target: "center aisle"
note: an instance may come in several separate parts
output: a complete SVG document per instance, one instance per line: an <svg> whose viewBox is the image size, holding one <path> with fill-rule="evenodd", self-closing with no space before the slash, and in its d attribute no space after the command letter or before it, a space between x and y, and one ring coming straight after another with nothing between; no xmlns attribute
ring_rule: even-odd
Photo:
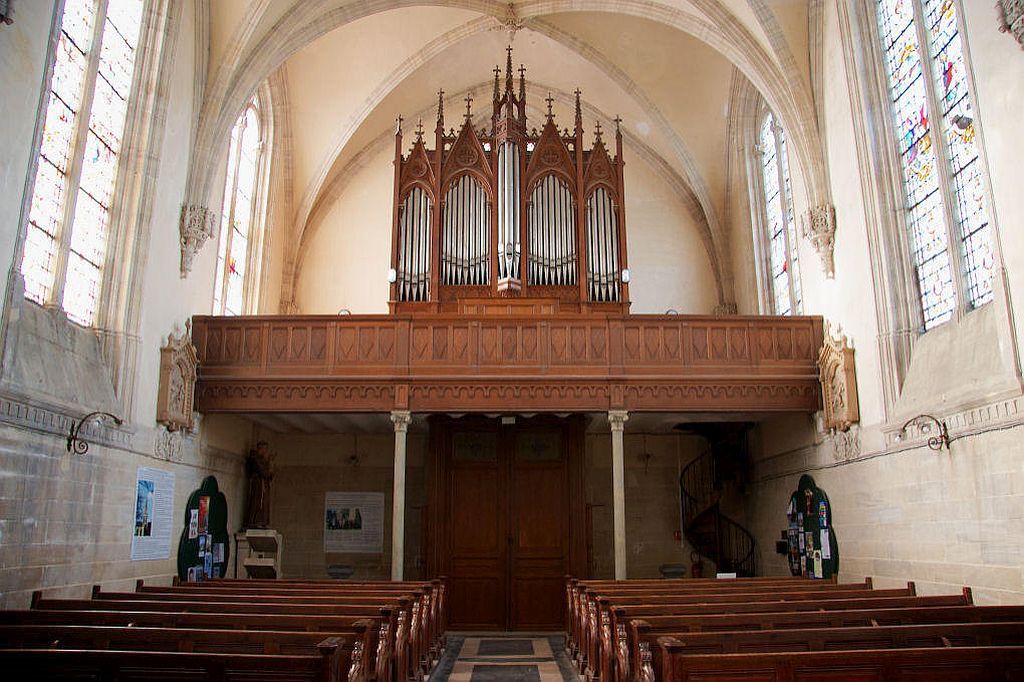
<svg viewBox="0 0 1024 682"><path fill-rule="evenodd" d="M578 682L579 678L564 651L565 641L564 635L521 633L448 633L448 645L445 653L430 677L430 682Z"/></svg>

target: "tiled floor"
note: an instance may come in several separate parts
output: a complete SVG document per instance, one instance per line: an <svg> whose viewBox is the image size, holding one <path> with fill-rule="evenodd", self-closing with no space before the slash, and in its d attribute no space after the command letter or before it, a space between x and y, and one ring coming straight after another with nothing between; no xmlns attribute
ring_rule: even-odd
<svg viewBox="0 0 1024 682"><path fill-rule="evenodd" d="M449 633L447 650L431 676L430 682L580 682L576 674L564 651L564 635L512 633Z"/></svg>

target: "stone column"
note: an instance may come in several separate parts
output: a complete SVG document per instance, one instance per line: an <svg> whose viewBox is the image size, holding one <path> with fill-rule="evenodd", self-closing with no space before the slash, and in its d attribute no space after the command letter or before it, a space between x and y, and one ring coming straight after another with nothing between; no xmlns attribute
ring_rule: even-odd
<svg viewBox="0 0 1024 682"><path fill-rule="evenodd" d="M614 571L616 580L626 580L625 498L624 487L624 425L628 418L628 412L621 410L614 410L608 412L608 418L611 429L612 443L613 503L614 535Z"/></svg>
<svg viewBox="0 0 1024 682"><path fill-rule="evenodd" d="M411 418L410 411L391 411L391 420L394 424L395 440L392 532L392 581L403 581L404 544L406 457L407 431Z"/></svg>

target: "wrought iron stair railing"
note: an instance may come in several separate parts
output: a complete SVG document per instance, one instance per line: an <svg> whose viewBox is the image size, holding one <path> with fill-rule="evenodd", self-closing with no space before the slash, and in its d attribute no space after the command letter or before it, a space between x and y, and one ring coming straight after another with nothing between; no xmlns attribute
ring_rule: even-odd
<svg viewBox="0 0 1024 682"><path fill-rule="evenodd" d="M715 564L718 572L734 572L739 576L753 576L755 571L754 538L746 529L723 513L720 508L721 486L717 476L715 455L709 450L686 466L680 476L681 517L683 533L686 540L697 553Z"/></svg>

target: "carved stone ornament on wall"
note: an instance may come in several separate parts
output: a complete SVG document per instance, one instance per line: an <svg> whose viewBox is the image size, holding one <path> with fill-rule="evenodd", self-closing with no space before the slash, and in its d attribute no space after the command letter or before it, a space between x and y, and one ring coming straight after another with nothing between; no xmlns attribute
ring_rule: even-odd
<svg viewBox="0 0 1024 682"><path fill-rule="evenodd" d="M168 431L175 431L179 429L191 430L194 422L194 400L198 361L197 351L192 342L190 330L191 323L186 321L186 330L180 337L170 334L166 345L161 348L161 361L159 379L159 390L157 400L157 421L165 425Z"/></svg>
<svg viewBox="0 0 1024 682"><path fill-rule="evenodd" d="M834 460L838 462L843 462L855 459L861 455L861 445L859 427L853 425L848 431L836 431L831 434L830 438L832 445L832 452Z"/></svg>
<svg viewBox="0 0 1024 682"><path fill-rule="evenodd" d="M810 208L803 222L803 236L811 241L821 259L824 272L828 278L834 277L834 258L833 254L836 225L835 220L835 211L833 206L827 204Z"/></svg>
<svg viewBox="0 0 1024 682"><path fill-rule="evenodd" d="M215 224L216 214L208 208L199 205L183 204L180 217L181 277L185 279L191 270L194 258L205 243L213 234Z"/></svg>
<svg viewBox="0 0 1024 682"><path fill-rule="evenodd" d="M830 322L826 320L824 324L824 341L819 354L818 362L824 410L824 426L827 431L847 431L853 423L859 422L859 413L854 358L854 349L849 346L847 338L838 329L834 335Z"/></svg>
<svg viewBox="0 0 1024 682"><path fill-rule="evenodd" d="M999 0L996 5L999 15L1000 23L999 32L1010 33L1021 45L1024 50L1024 0Z"/></svg>

